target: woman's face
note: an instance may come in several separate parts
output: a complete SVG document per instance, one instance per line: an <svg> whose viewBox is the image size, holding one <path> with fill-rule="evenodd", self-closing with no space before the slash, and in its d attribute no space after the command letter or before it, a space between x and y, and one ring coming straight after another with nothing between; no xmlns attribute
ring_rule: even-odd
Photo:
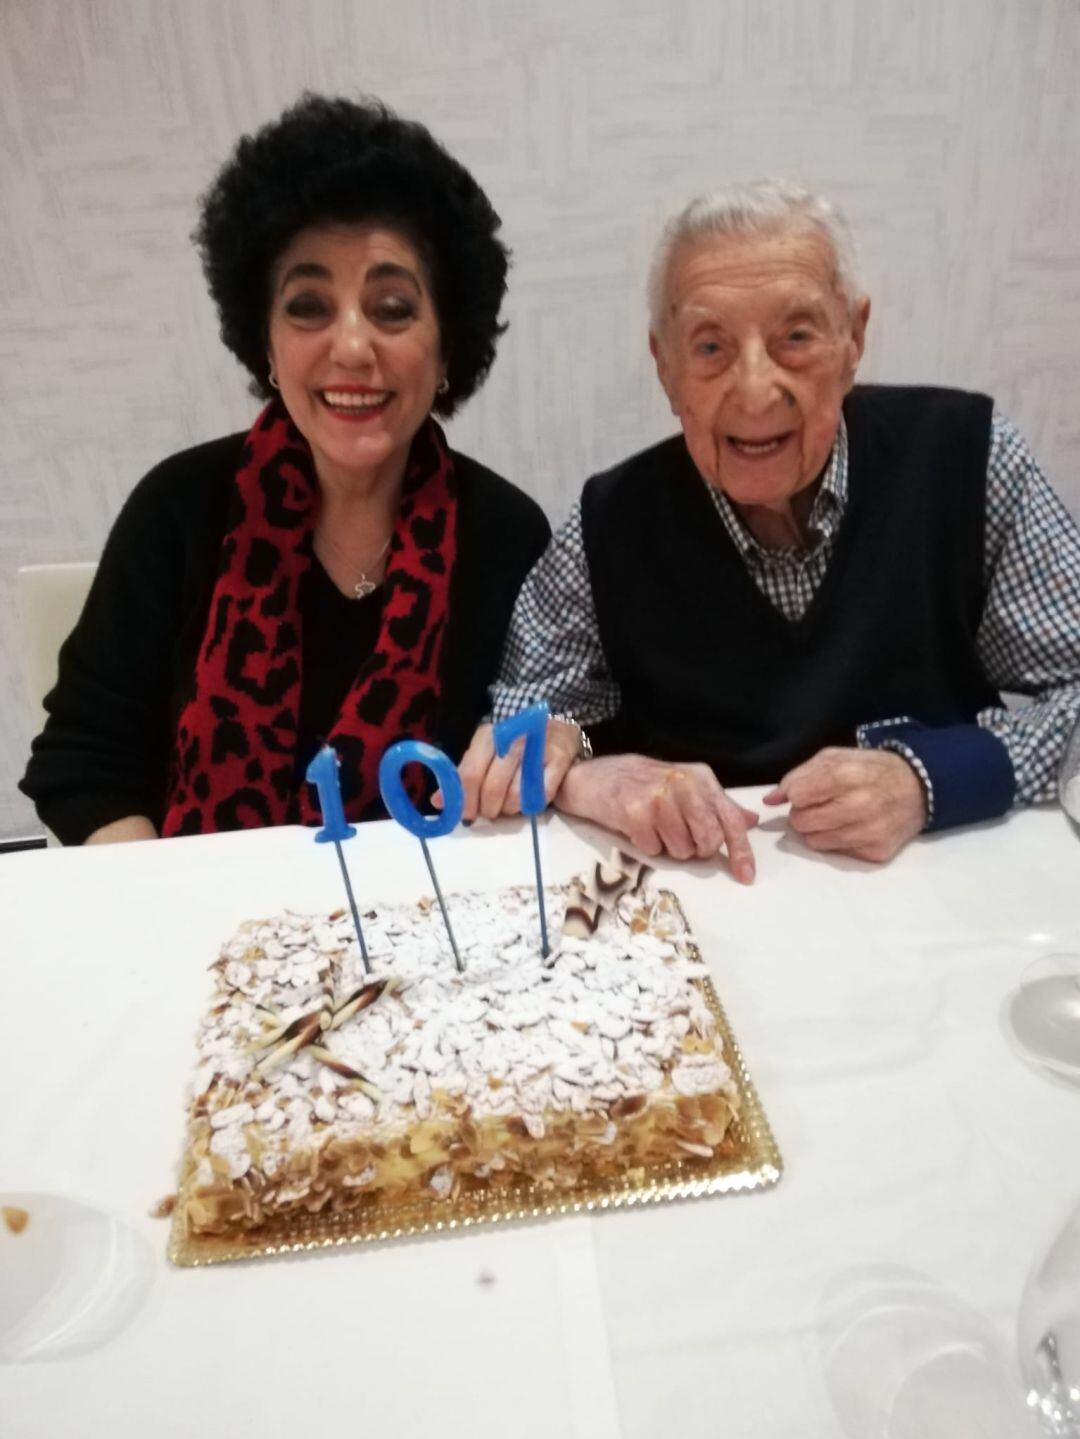
<svg viewBox="0 0 1080 1439"><path fill-rule="evenodd" d="M333 226L301 230L279 258L273 273L269 328L269 354L286 409L311 446L318 476L323 483L401 477L412 438L428 414L444 372L438 321L426 273L414 245L397 231L374 226Z"/></svg>

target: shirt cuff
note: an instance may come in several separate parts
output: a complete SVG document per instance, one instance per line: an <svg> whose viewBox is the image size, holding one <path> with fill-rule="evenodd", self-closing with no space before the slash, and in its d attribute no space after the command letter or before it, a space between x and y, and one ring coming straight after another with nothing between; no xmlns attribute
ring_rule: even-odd
<svg viewBox="0 0 1080 1439"><path fill-rule="evenodd" d="M913 766L923 785L927 803L926 831L942 830L1001 816L1014 804L1016 778L1007 748L996 735L974 723L932 728L906 716L859 726L856 739L861 748L886 749L900 754Z"/></svg>

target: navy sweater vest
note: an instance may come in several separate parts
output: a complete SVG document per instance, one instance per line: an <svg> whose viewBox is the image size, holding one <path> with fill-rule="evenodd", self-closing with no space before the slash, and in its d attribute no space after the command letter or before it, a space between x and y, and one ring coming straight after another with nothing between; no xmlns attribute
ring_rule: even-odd
<svg viewBox="0 0 1080 1439"><path fill-rule="evenodd" d="M853 745L857 725L904 715L933 727L970 722L979 709L1002 702L981 667L975 643L984 603L984 508L992 406L988 397L943 389L865 386L854 389L843 405L849 440L848 502L825 577L801 621L788 622L759 590L726 530L679 435L588 481L582 497L583 532L603 650L623 696L619 714L593 737L598 753L635 751L678 762L707 761L725 786L771 782L827 744Z"/></svg>

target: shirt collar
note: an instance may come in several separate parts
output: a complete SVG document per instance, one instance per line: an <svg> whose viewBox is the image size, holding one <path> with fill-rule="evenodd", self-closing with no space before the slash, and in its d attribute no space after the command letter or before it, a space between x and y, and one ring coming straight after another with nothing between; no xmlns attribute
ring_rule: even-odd
<svg viewBox="0 0 1080 1439"><path fill-rule="evenodd" d="M834 537L846 508L848 493L848 440L845 421L841 414L836 438L809 517L811 543L805 547L792 546L777 550L762 546L740 520L734 507L720 489L706 482L706 487L731 539L744 558L766 560L783 556L802 557Z"/></svg>

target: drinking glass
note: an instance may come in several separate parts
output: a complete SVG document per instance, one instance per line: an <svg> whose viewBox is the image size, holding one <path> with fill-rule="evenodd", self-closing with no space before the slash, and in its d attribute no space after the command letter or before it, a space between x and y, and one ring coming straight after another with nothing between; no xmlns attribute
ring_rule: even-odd
<svg viewBox="0 0 1080 1439"><path fill-rule="evenodd" d="M1022 973L1017 988L1006 997L1002 1011L1002 1025L1010 1044L1024 1060L1059 1080L1080 1085L1080 952L1048 953L1029 964Z"/></svg>
<svg viewBox="0 0 1080 1439"><path fill-rule="evenodd" d="M1076 1204L1043 1258L1036 1263L1027 1282L1021 1302L1019 1324L1020 1361L1026 1383L1028 1407L1047 1434L1055 1439L1080 1439L1080 1203Z"/></svg>
<svg viewBox="0 0 1080 1439"><path fill-rule="evenodd" d="M1080 1203L1076 1203L1042 1259L1033 1268L1022 1296L1019 1325L1020 1360L1028 1387L1027 1403L1046 1434L1056 1439L1080 1439ZM1028 969L1029 984L1021 983L1010 1008L1015 1038L1023 1038L1049 1072L1080 1083L1080 955L1055 955ZM1061 805L1075 825L1080 826L1080 723L1072 734L1059 772L1058 791Z"/></svg>

